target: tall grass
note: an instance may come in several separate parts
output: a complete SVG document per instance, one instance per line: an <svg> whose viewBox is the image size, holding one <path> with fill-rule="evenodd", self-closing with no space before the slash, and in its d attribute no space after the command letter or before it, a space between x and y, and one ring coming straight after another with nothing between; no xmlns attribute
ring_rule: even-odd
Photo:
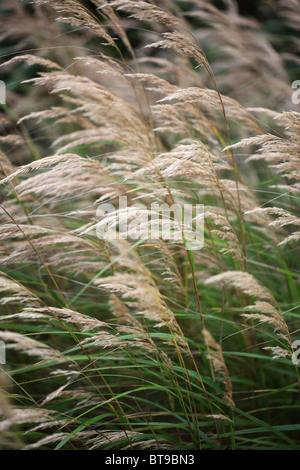
<svg viewBox="0 0 300 470"><path fill-rule="evenodd" d="M229 0L221 11L212 3L200 0L147 2L118 0L82 2L75 0L37 0L33 3L2 1L2 68L7 84L7 105L3 105L1 147L1 297L0 338L6 346L6 364L1 366L1 449L297 449L300 443L299 395L300 381L293 342L299 338L299 209L300 173L299 141L300 115L292 101L291 82L299 70L298 55L299 1L281 1L273 13L284 32L282 37L253 19L240 16L236 4ZM150 204L204 204L204 247L193 251L183 232L180 243L138 236L133 229L130 238L114 240L99 236L97 210L103 202L114 204L119 217L118 196L127 196L134 221L137 203Z"/></svg>

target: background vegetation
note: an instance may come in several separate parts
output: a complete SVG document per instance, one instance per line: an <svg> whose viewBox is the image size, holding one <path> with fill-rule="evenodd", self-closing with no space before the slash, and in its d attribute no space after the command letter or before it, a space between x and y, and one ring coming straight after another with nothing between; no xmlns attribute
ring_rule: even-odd
<svg viewBox="0 0 300 470"><path fill-rule="evenodd" d="M299 77L299 0L252 2L217 1L116 1L38 0L34 2L1 1L1 78L7 85L7 99L0 120L1 219L0 282L1 299L0 338L6 345L6 364L1 366L0 423L1 449L298 449L300 444L299 367L292 359L299 333L299 194L300 190L299 109L291 83ZM201 250L191 250L182 220L182 243L136 237L134 231L130 239L108 240L97 236L97 208L105 201L117 206L120 194L128 197L133 221L138 201L150 209L152 203L204 204L205 244Z"/></svg>

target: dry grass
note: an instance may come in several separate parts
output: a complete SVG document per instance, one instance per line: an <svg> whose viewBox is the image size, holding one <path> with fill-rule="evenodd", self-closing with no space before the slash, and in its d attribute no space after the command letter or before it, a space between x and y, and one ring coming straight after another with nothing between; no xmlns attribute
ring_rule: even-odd
<svg viewBox="0 0 300 470"><path fill-rule="evenodd" d="M209 2L198 0L183 2L164 0L158 2L92 0L88 9L80 0L36 0L32 6L16 1L3 2L2 42L10 51L2 56L1 71L12 77L7 102L3 107L0 161L2 194L1 213L0 337L7 347L7 363L1 371L1 448L37 449L196 449L299 448L299 370L292 361L293 341L298 338L299 294L299 261L297 255L300 219L300 115L292 101L291 74L298 61L299 0L279 2L276 13L289 30L290 47L286 51L258 21L240 16L233 0L221 11ZM151 204L204 204L205 246L194 252L183 234L181 243L137 238L133 228L130 239L108 240L97 237L97 209L103 201L114 204L121 221L124 214L118 206L118 196L127 196L133 222L137 214L136 203L143 203L148 214ZM108 216L101 223L112 223Z"/></svg>

